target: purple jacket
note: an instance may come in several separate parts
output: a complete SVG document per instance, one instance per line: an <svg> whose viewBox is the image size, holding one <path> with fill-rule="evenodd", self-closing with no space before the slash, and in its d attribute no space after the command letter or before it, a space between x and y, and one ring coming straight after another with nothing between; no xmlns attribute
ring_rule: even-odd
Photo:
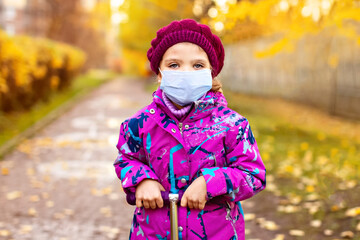
<svg viewBox="0 0 360 240"><path fill-rule="evenodd" d="M153 102L122 123L117 147L119 154L114 164L118 176L126 193L135 192L136 186L144 179L150 178L159 181L167 191L176 192L185 190L200 174L205 177L207 188L207 202L203 210L188 209L178 206L179 239L209 239L213 240L226 239L245 239L243 214L240 201L251 197L265 188L265 168L260 156L257 145L247 119L227 107L227 102L222 94L209 91L203 99L195 103L189 114L179 121L173 115L165 105L162 99L162 90L158 89L153 95ZM168 205L156 210L136 207L130 233L130 239L149 240L170 239L170 222Z"/></svg>

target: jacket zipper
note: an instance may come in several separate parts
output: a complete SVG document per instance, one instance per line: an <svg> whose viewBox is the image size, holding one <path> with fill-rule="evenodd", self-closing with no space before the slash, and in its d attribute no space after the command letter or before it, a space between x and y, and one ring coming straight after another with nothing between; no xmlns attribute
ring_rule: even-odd
<svg viewBox="0 0 360 240"><path fill-rule="evenodd" d="M179 122L178 126L181 134L183 137L183 123Z"/></svg>

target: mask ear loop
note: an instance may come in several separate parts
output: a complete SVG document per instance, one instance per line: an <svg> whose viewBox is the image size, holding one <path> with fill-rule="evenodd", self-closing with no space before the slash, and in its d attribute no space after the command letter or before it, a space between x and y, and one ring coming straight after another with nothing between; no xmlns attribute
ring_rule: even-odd
<svg viewBox="0 0 360 240"><path fill-rule="evenodd" d="M160 68L159 66L158 70L159 68L159 73L161 74L161 78L158 77L157 81L160 85L161 81L162 77L163 77L163 73Z"/></svg>

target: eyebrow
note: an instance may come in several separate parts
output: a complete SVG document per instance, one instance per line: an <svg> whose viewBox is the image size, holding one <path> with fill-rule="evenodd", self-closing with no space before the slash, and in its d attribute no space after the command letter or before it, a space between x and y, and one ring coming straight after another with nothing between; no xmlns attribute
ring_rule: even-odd
<svg viewBox="0 0 360 240"><path fill-rule="evenodd" d="M182 60L174 58L169 58L171 59L166 59L163 61L168 63L169 62L175 62L173 61L178 62L182 62Z"/></svg>
<svg viewBox="0 0 360 240"><path fill-rule="evenodd" d="M201 62L206 63L207 62L206 59L202 58L198 58L200 59L195 59L191 61L194 62Z"/></svg>
<svg viewBox="0 0 360 240"><path fill-rule="evenodd" d="M165 59L164 62L166 62L166 63L175 61L176 62L184 62L180 59L175 58L171 58L169 59ZM205 63L207 62L205 58L199 58L197 59L191 60L191 62L201 62Z"/></svg>

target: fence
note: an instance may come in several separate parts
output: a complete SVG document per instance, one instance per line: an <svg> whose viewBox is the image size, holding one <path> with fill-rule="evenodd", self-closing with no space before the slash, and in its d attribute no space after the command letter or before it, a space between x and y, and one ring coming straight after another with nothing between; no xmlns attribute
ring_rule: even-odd
<svg viewBox="0 0 360 240"><path fill-rule="evenodd" d="M254 57L254 52L267 46L271 43L272 39L262 39L253 41L243 42L233 45L225 46L226 56L224 68L221 75L221 79L224 86L239 92L267 96L275 96L302 102L325 110L332 114L343 115L341 116L360 118L360 46L355 41L340 37L332 37L326 34L315 36L307 36L301 40L296 44L295 49L292 53L284 52L271 57L259 59Z"/></svg>

